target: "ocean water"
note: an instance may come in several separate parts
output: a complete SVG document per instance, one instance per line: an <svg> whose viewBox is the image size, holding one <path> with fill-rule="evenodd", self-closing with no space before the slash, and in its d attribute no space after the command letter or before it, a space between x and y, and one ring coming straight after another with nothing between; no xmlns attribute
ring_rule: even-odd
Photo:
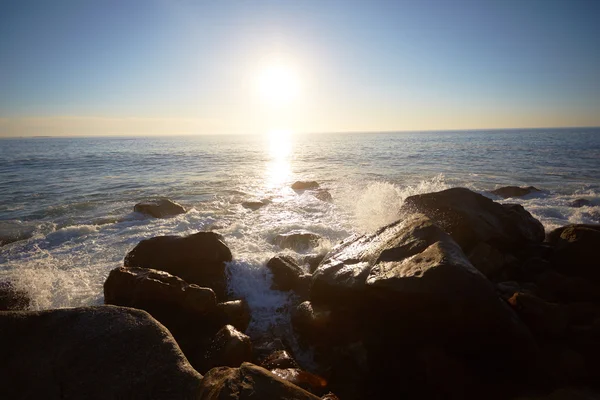
<svg viewBox="0 0 600 400"><path fill-rule="evenodd" d="M521 203L549 229L569 223L600 223L600 128L570 129L403 133L375 133L290 135L283 132L260 136L249 135L143 138L37 138L0 140L0 241L11 242L0 247L0 279L10 279L31 295L34 310L103 303L102 286L110 270L122 264L124 257L140 240L158 235L185 234L212 229L223 234L235 257L228 267L231 294L248 299L253 315L250 331L262 331L288 318L284 310L293 295L270 290L270 275L262 265L272 256L284 252L272 243L275 235L303 229L323 236L321 245L304 253L325 253L337 242L355 233L367 232L399 218L398 210L407 196L459 186L468 187L495 200ZM133 212L135 202L165 196L184 205L190 212L170 219L151 219ZM504 185L533 185L543 191L522 198L502 200L486 192ZM296 192L289 187L295 180L316 180L332 194L333 202L321 202L309 192ZM241 206L242 201L263 200L269 204L254 212ZM579 197L591 201L591 205L575 209L568 204ZM296 257L304 255L285 250Z"/></svg>

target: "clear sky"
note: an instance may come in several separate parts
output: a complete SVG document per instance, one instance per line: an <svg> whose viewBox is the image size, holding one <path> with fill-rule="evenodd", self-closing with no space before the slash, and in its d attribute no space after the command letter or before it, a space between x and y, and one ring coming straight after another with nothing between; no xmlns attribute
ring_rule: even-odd
<svg viewBox="0 0 600 400"><path fill-rule="evenodd" d="M463 129L600 125L600 1L558 0L419 0L376 1L142 0L39 0L0 0L0 136L229 133L258 133L278 128L301 132ZM265 103L255 82L274 62L282 64L296 84L293 98L279 104L281 87L287 90L288 78L268 81L267 88L275 91L275 99Z"/></svg>

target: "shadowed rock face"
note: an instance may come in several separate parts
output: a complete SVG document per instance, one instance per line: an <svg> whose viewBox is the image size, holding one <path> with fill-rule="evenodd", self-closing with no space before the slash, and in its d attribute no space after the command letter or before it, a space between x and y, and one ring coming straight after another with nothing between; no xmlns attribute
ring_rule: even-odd
<svg viewBox="0 0 600 400"><path fill-rule="evenodd" d="M161 199L157 200L149 201L139 203L134 206L134 211L142 213L157 218L165 218L173 216L180 214L184 214L186 211L184 207L179 204L172 201L168 199Z"/></svg>
<svg viewBox="0 0 600 400"><path fill-rule="evenodd" d="M401 209L408 212L418 212L424 214L437 224L457 242L465 253L469 253L478 243L483 242L503 251L513 251L529 244L542 242L545 236L543 225L521 206L513 204L502 205L491 200L466 188L454 188L443 191L408 197Z"/></svg>
<svg viewBox="0 0 600 400"><path fill-rule="evenodd" d="M225 262L232 261L232 253L222 240L221 236L213 232L198 232L198 233L183 237L177 236L163 236L155 237L141 241L137 246L126 255L124 262L125 267L135 267L156 269L168 272L181 278L187 282L196 284L203 287L208 287L214 290L219 300L225 299L226 289Z"/></svg>
<svg viewBox="0 0 600 400"><path fill-rule="evenodd" d="M197 399L202 376L191 367L168 331L146 312L122 307L102 306L33 312L0 312L0 354L4 371L0 376L3 398L12 399L169 399Z"/></svg>
<svg viewBox="0 0 600 400"><path fill-rule="evenodd" d="M202 382L199 400L249 400L278 399L301 400L316 400L320 398L304 390L273 374L265 369L249 363L244 363L238 368L220 367L211 369L205 376Z"/></svg>
<svg viewBox="0 0 600 400"><path fill-rule="evenodd" d="M489 381L508 382L525 377L528 368L536 358L536 346L530 333L504 301L499 298L492 284L472 266L456 242L428 218L421 214L416 214L388 226L373 234L350 238L334 249L319 266L313 275L310 301L322 310L319 315L329 315L322 323L327 325L322 334L335 337L325 343L341 343L345 340L364 343L367 353L370 388L381 388L370 394L385 393L384 387L391 391L390 382L402 381L408 395L423 378L419 368L429 368L429 354L436 354L448 361L448 365L460 365L465 374L478 382ZM314 318L298 318L308 325L320 326ZM391 359L404 361L389 365ZM477 356L485 348L486 357ZM443 374L433 374L436 379Z"/></svg>
<svg viewBox="0 0 600 400"><path fill-rule="evenodd" d="M540 192L540 190L532 186L527 187L508 186L502 187L489 192L503 198L520 197L536 192Z"/></svg>
<svg viewBox="0 0 600 400"><path fill-rule="evenodd" d="M272 258L267 262L266 266L271 272L273 276L273 283L271 287L272 289L286 291L295 289L299 283L301 276L304 275L304 270L296 264L295 260L289 256L281 255Z"/></svg>
<svg viewBox="0 0 600 400"><path fill-rule="evenodd" d="M555 246L555 250L552 261L559 271L567 275L574 275L586 278L600 283L600 258L598 254L600 250L600 224L581 224L579 225L570 225L555 229L548 234L547 241Z"/></svg>

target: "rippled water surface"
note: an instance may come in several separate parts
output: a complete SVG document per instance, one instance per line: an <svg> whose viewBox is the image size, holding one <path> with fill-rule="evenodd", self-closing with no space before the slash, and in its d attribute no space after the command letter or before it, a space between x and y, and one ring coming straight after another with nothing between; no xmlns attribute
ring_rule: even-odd
<svg viewBox="0 0 600 400"><path fill-rule="evenodd" d="M232 249L236 260L229 265L232 293L247 298L253 309L252 329L260 329L284 317L273 311L288 300L287 294L269 290L269 275L262 266L269 257L281 251L271 243L275 235L299 229L311 231L325 238L321 246L309 252L325 252L334 243L353 233L371 230L398 218L398 209L406 196L458 186L468 187L500 201L485 191L506 185L534 185L543 192L508 201L521 203L549 229L567 223L600 222L600 128L552 130L297 135L164 137L160 138L44 138L0 140L0 241L11 242L0 247L0 277L12 279L32 294L35 309L102 303L102 285L110 269L120 265L126 253L143 238L165 234L186 234L209 228L221 232ZM135 202L162 196L172 198L190 210L187 214L168 219L149 219L132 212ZM289 187L295 180L316 180L333 195L333 203L319 201L309 192L296 192ZM265 200L268 204L255 212L240 205L248 200ZM567 205L576 198L591 200L591 206L574 208Z"/></svg>

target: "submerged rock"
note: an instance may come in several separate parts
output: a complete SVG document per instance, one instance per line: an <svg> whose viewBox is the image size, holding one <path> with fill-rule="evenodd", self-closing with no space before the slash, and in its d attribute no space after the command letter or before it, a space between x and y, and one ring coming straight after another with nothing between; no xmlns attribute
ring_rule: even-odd
<svg viewBox="0 0 600 400"><path fill-rule="evenodd" d="M507 204L503 205L465 188L452 188L440 192L430 193L408 197L402 207L405 212L419 212L424 214L437 224L455 240L467 255L479 243L484 242L503 252L510 252L519 250L532 243L538 243L544 241L544 230L543 225L521 206L514 204Z"/></svg>
<svg viewBox="0 0 600 400"><path fill-rule="evenodd" d="M260 201L244 201L246 202L242 202L242 206L245 208L255 211L259 209L265 205L266 204Z"/></svg>
<svg viewBox="0 0 600 400"><path fill-rule="evenodd" d="M226 291L225 262L232 261L232 255L230 250L222 240L222 236L213 232L199 232L185 237L175 236L160 236L147 239L142 241L126 255L124 262L125 267L135 267L156 269L168 272L181 278L187 282L213 289L218 299L225 299Z"/></svg>
<svg viewBox="0 0 600 400"><path fill-rule="evenodd" d="M302 190L315 189L319 188L319 184L315 181L297 181L290 187L295 190Z"/></svg>
<svg viewBox="0 0 600 400"><path fill-rule="evenodd" d="M592 204L590 200L579 198L581 199L576 199L569 203L569 205L570 207L579 208L586 206L592 206Z"/></svg>
<svg viewBox="0 0 600 400"><path fill-rule="evenodd" d="M304 231L295 231L284 234L279 234L274 238L273 243L283 249L291 249L295 251L300 252L305 251L311 248L317 247L321 239L319 235L310 232Z"/></svg>
<svg viewBox="0 0 600 400"><path fill-rule="evenodd" d="M26 310L29 308L31 301L27 292L19 289L10 281L0 281L0 311L17 311Z"/></svg>
<svg viewBox="0 0 600 400"><path fill-rule="evenodd" d="M303 389L273 374L265 369L250 363L244 363L238 368L220 367L214 368L207 372L202 381L199 400L213 400L217 399L222 400L278 399L301 400L318 400L318 397Z"/></svg>
<svg viewBox="0 0 600 400"><path fill-rule="evenodd" d="M168 199L160 199L144 202L139 203L134 206L134 211L144 214L149 215L156 218L165 218L174 216L180 214L184 214L186 211L184 207L179 204L172 201Z"/></svg>
<svg viewBox="0 0 600 400"><path fill-rule="evenodd" d="M535 192L540 192L540 190L532 186L527 187L507 186L490 191L490 193L494 194L503 198L521 197Z"/></svg>
<svg viewBox="0 0 600 400"><path fill-rule="evenodd" d="M0 376L3 399L123 399L127 398L178 399L198 398L202 376L191 367L168 330L143 311L113 306L102 306L30 312L0 312L0 352L4 371Z"/></svg>
<svg viewBox="0 0 600 400"><path fill-rule="evenodd" d="M331 194L326 190L319 190L312 193L314 197L322 201L326 202L330 202L333 200Z"/></svg>

